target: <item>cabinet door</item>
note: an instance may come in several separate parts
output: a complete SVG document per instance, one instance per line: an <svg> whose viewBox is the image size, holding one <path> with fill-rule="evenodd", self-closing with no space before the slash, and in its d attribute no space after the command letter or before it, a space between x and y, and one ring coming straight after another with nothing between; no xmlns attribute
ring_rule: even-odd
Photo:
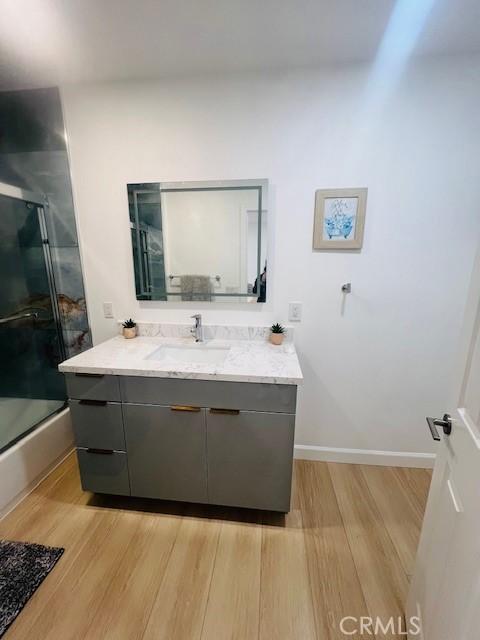
<svg viewBox="0 0 480 640"><path fill-rule="evenodd" d="M188 410L188 407L168 407L148 405L123 404L125 434L130 478L131 494L135 496L195 502L207 502L206 459L206 426L204 409Z"/></svg>
<svg viewBox="0 0 480 640"><path fill-rule="evenodd" d="M209 409L207 415L208 486L210 503L288 512L290 508L295 416L290 414L268 413L241 411L226 411Z"/></svg>

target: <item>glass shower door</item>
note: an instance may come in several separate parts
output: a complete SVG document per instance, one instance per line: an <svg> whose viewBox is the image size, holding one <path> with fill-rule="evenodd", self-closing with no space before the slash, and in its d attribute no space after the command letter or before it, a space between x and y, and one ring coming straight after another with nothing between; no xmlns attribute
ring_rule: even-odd
<svg viewBox="0 0 480 640"><path fill-rule="evenodd" d="M59 317L45 224L43 198L8 185L0 184L0 453L6 449L30 431L40 422L64 406L66 398L63 376L58 372L57 366L64 358L64 348L58 321Z"/></svg>

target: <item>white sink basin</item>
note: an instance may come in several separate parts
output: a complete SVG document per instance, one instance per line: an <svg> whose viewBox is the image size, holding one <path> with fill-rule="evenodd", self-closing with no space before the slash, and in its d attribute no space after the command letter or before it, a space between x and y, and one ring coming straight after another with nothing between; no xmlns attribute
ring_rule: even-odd
<svg viewBox="0 0 480 640"><path fill-rule="evenodd" d="M229 347L212 346L200 343L190 345L163 345L150 354L146 359L151 360L165 361L165 363L215 364L219 364L223 363L229 350Z"/></svg>

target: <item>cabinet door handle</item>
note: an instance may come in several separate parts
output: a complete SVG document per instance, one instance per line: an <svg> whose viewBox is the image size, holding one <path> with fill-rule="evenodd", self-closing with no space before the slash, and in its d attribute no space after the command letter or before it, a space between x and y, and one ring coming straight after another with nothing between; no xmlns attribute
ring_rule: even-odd
<svg viewBox="0 0 480 640"><path fill-rule="evenodd" d="M233 409L215 408L210 408L209 412L213 414L235 415L239 415L240 411L238 410Z"/></svg>
<svg viewBox="0 0 480 640"><path fill-rule="evenodd" d="M100 406L105 406L107 405L107 401L99 400L81 399L80 401L79 399L79 404L83 405Z"/></svg>
<svg viewBox="0 0 480 640"><path fill-rule="evenodd" d="M112 455L114 454L114 450L103 449L93 448L87 448L86 451L88 453L98 454L105 455Z"/></svg>
<svg viewBox="0 0 480 640"><path fill-rule="evenodd" d="M83 377L96 378L100 378L104 377L104 374L88 373L75 373L74 375L77 377Z"/></svg>
<svg viewBox="0 0 480 640"><path fill-rule="evenodd" d="M173 411L194 412L199 412L201 411L201 407L190 406L184 405L171 405L170 408Z"/></svg>

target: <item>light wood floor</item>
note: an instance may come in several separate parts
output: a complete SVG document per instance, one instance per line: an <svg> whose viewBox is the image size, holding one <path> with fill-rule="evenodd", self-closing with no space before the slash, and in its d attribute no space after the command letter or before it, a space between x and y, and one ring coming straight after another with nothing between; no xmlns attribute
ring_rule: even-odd
<svg viewBox="0 0 480 640"><path fill-rule="evenodd" d="M98 497L81 491L75 455L71 456L0 523L0 537L65 547L64 555L6 634L6 640L132 640L261 640L345 640L337 625L344 616L402 616L430 480L430 472L422 470L296 461L292 510L287 516L240 510L131 499Z"/></svg>

